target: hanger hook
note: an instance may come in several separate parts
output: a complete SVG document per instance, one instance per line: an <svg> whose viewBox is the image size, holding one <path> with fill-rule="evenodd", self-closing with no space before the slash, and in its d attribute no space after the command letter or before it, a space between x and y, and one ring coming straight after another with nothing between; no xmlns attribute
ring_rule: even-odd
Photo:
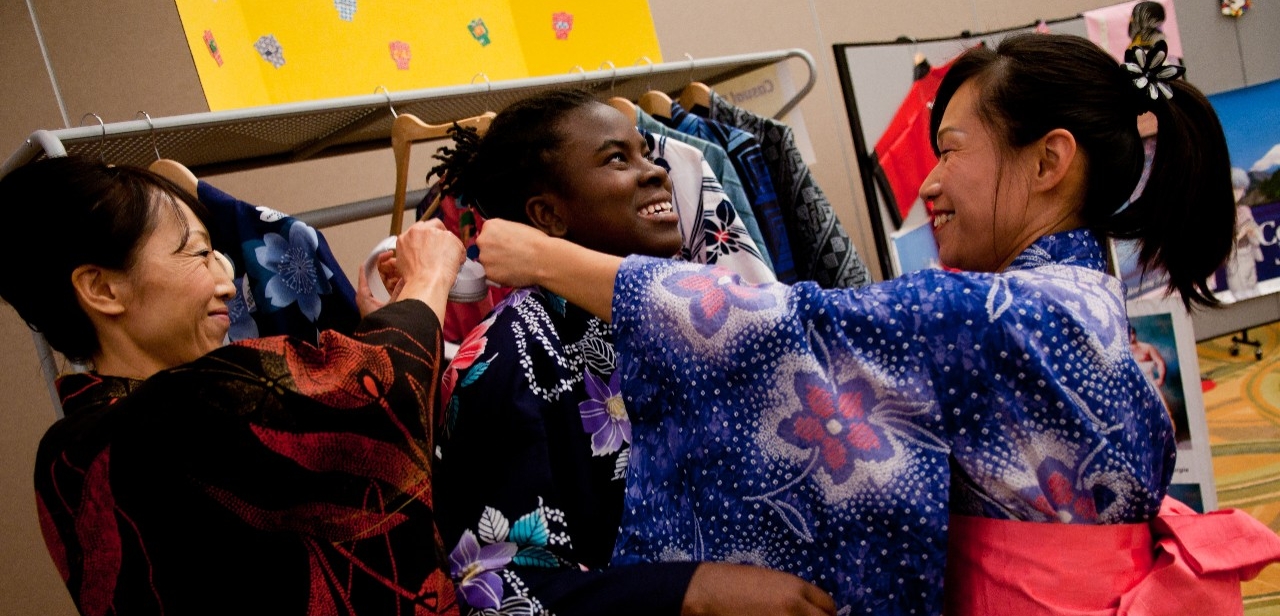
<svg viewBox="0 0 1280 616"><path fill-rule="evenodd" d="M393 118L398 118L398 114L393 105L388 89L384 85L379 85L374 89L375 94L381 91L386 99L387 100L387 104Z"/></svg>
<svg viewBox="0 0 1280 616"><path fill-rule="evenodd" d="M157 160L159 160L163 157L159 153L155 129L152 119L148 113L144 111L140 111L135 114L135 118L139 115L143 116L148 124L151 142Z"/></svg>
<svg viewBox="0 0 1280 616"><path fill-rule="evenodd" d="M682 55L688 60L689 64L688 73L689 71L689 76L688 80L691 84L694 80L694 67L695 61L692 55L686 52Z"/></svg>
<svg viewBox="0 0 1280 616"><path fill-rule="evenodd" d="M581 73L581 78L584 83L587 78L585 69L580 65L575 65L570 71L570 73L577 72Z"/></svg>
<svg viewBox="0 0 1280 616"><path fill-rule="evenodd" d="M491 91L492 85L490 80L485 72L480 72L473 76L470 83L474 86L476 78L483 78L485 83L487 86L487 91Z"/></svg>
<svg viewBox="0 0 1280 616"><path fill-rule="evenodd" d="M612 94L615 88L617 69L612 61L606 60L599 66L597 70L604 70L606 63L611 70L611 76L609 90Z"/></svg>
<svg viewBox="0 0 1280 616"><path fill-rule="evenodd" d="M652 90L652 76L655 68L652 60L647 56L642 56L633 64L637 67L641 61L648 63L649 68L648 77L646 85L646 90Z"/></svg>
<svg viewBox="0 0 1280 616"><path fill-rule="evenodd" d="M99 155L100 161L105 162L105 153L106 131L105 123L99 115L93 112L89 112L82 116L80 123L81 127L89 117L95 118L101 126L102 131L99 143Z"/></svg>

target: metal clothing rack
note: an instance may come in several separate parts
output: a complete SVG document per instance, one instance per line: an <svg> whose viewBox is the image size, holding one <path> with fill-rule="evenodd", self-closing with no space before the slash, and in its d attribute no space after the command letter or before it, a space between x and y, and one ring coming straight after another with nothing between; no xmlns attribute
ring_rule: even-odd
<svg viewBox="0 0 1280 616"><path fill-rule="evenodd" d="M568 87L580 87L605 95L635 100L650 89L677 94L693 80L711 85L795 58L808 66L808 80L773 117L783 118L813 89L817 78L815 59L804 49L784 50L654 64L643 57L635 66L580 70L563 75L527 78L444 87L346 97L314 101L108 123L55 130L36 130L0 165L0 177L39 158L71 155L97 155L112 163L145 167L160 156L181 162L198 177L297 162L305 160L389 148L394 112L409 113L430 124L446 123L502 108L538 92ZM389 196L317 209L294 215L314 227L328 227L391 213L393 197ZM58 417L62 412L53 384L58 368L44 338L36 333L36 347ZM424 190L406 199L414 204Z"/></svg>

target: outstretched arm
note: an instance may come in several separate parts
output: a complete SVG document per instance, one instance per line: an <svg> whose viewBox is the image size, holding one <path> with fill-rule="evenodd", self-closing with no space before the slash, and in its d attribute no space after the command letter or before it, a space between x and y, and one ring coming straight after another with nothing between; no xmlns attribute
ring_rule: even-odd
<svg viewBox="0 0 1280 616"><path fill-rule="evenodd" d="M542 286L609 323L612 319L613 284L623 260L619 257L600 253L558 238L553 238L528 225L502 220L488 220L476 241L480 251L479 259L489 280L511 287Z"/></svg>

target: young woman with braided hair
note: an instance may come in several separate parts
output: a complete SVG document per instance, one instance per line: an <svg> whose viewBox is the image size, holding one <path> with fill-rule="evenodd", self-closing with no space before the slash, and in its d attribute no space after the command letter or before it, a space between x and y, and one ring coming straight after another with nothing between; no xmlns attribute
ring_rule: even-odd
<svg viewBox="0 0 1280 616"><path fill-rule="evenodd" d="M830 596L794 575L741 564L684 562L608 567L621 517L630 435L627 407L618 395L619 377L609 324L543 288L514 290L466 339L445 373L434 485L438 518L462 606L474 613L585 615L722 614L726 615L835 614ZM502 220L515 221L588 249L621 256L637 254L668 259L680 251L682 241L666 169L649 159L649 142L622 114L583 91L552 91L516 103L499 113L483 137L460 133L437 169L451 194L480 209L486 227Z"/></svg>
<svg viewBox="0 0 1280 616"><path fill-rule="evenodd" d="M857 290L823 290L809 283L745 285L718 269L636 257L606 256L503 220L489 224L478 239L489 278L511 285L540 284L612 323L633 442L626 500L614 564L690 558L749 561L799 574L832 594L842 614L1127 614L1240 613L1239 581L1280 556L1277 535L1239 511L1198 516L1166 496L1176 455L1169 417L1129 351L1123 284L1107 272L1102 243L1109 237L1137 239L1143 265L1167 271L1170 290L1191 306L1217 303L1205 282L1231 249L1234 212L1225 137L1207 100L1164 61L1163 45L1137 50L1123 66L1080 37L1040 34L1007 38L994 49L975 47L957 59L937 93L931 126L940 161L923 183L942 262L962 271L923 271ZM1148 110L1159 120L1158 142L1148 184L1140 196L1129 200L1143 170L1143 148L1135 118Z"/></svg>

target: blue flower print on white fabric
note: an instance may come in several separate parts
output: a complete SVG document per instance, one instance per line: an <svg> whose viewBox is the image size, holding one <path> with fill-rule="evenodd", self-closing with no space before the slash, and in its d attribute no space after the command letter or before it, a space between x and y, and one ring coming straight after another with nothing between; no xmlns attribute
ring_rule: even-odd
<svg viewBox="0 0 1280 616"><path fill-rule="evenodd" d="M259 264L274 274L265 287L265 294L273 308L282 308L296 303L303 314L314 323L321 311L321 294L330 293L329 279L334 275L325 265L314 258L319 244L316 230L300 222L295 222L289 226L287 239L277 233L267 233L263 238L265 245L255 249L255 256Z"/></svg>

